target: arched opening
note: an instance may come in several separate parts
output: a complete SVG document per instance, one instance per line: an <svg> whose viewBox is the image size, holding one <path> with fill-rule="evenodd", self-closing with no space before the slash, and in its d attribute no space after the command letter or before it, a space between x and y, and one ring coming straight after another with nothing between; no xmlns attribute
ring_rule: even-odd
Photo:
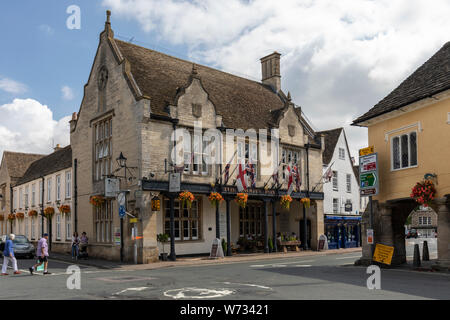
<svg viewBox="0 0 450 320"><path fill-rule="evenodd" d="M430 207L423 207L421 206L412 211L407 218L405 224L405 244L407 261L413 260L414 250L414 245L418 243L420 251L421 257L423 259L423 247L425 240L427 243L430 259L437 259L437 231L438 225L437 221L438 217L436 212Z"/></svg>

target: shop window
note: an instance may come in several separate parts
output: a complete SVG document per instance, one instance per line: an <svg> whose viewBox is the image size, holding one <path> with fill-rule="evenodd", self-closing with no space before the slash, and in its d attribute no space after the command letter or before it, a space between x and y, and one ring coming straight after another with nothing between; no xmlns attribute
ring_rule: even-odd
<svg viewBox="0 0 450 320"><path fill-rule="evenodd" d="M94 208L94 221L96 237L96 241L99 243L111 243L112 241L113 216L112 211L112 200L105 201L100 207Z"/></svg>
<svg viewBox="0 0 450 320"><path fill-rule="evenodd" d="M177 199L174 202L174 239L177 241L190 241L197 240L201 239L201 232L200 228L201 224L201 205L199 200L193 200L191 208L184 207L180 209L180 203ZM164 232L170 236L170 200L165 198L164 208L165 212L164 221Z"/></svg>
<svg viewBox="0 0 450 320"><path fill-rule="evenodd" d="M246 208L239 207L239 233L241 237L247 236L256 237L261 236L263 228L263 206L258 204L247 204Z"/></svg>
<svg viewBox="0 0 450 320"><path fill-rule="evenodd" d="M333 213L338 213L339 211L339 199L335 198L333 198Z"/></svg>

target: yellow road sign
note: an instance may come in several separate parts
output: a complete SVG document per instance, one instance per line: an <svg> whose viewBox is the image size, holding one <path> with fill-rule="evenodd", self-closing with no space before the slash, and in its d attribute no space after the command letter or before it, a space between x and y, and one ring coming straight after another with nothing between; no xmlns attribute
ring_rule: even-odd
<svg viewBox="0 0 450 320"><path fill-rule="evenodd" d="M359 150L359 156L363 156L368 155L374 153L374 146L370 146L366 148L364 148Z"/></svg>
<svg viewBox="0 0 450 320"><path fill-rule="evenodd" d="M373 260L384 264L390 265L391 263L394 251L394 247L388 246L381 244L376 244L375 252L374 253Z"/></svg>
<svg viewBox="0 0 450 320"><path fill-rule="evenodd" d="M136 218L130 218L129 221L131 223L137 223L138 221L138 219Z"/></svg>

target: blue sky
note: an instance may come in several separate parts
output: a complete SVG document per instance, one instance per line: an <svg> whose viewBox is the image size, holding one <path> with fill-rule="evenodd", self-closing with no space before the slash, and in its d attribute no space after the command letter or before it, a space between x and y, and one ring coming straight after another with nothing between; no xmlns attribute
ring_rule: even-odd
<svg viewBox="0 0 450 320"><path fill-rule="evenodd" d="M83 94L83 89L88 77L98 44L98 36L104 27L106 6L102 6L101 1L76 1L52 0L44 1L29 0L25 1L0 1L0 36L3 43L0 55L0 77L11 79L26 86L26 90L18 94L7 92L0 90L0 105L11 102L13 98L33 98L46 105L52 110L55 119L59 119L78 110ZM137 24L124 19L113 19L117 37L128 40L132 37L143 39L157 46L165 44L142 32ZM69 30L66 26L66 21L70 15L66 13L67 7L74 4L81 8L81 30ZM69 86L73 91L73 99L64 99L61 90L63 86ZM182 53L183 48L175 47Z"/></svg>
<svg viewBox="0 0 450 320"><path fill-rule="evenodd" d="M0 1L0 154L5 150L48 153L55 143L69 144L68 121L72 112L78 111L98 43L98 36L104 27L106 9L112 9L112 26L116 37L122 40L130 40L139 45L256 80L261 79L260 58L274 51L281 52L282 91L291 93L294 102L300 106L316 130L326 130L339 127L345 127L352 154L356 155L358 149L367 146L367 129L350 126L352 120L366 112L397 86L450 39L450 3L446 0L319 0L285 0L281 2L270 0L100 0L23 0L21 1ZM70 5L78 5L81 11L81 30L70 30L65 26L69 15L66 11Z"/></svg>

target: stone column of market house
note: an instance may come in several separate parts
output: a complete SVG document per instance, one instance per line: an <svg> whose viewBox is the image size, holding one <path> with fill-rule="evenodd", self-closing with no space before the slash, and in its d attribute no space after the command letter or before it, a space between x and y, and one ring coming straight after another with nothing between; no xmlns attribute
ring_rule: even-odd
<svg viewBox="0 0 450 320"><path fill-rule="evenodd" d="M161 198L160 193L153 193L149 191L141 191L136 198L136 210L139 211L139 233L143 237L139 241L140 246L139 247L138 263L143 263L145 264L159 261L158 260L159 253L157 245L157 217L161 215L161 211L152 211L151 205L151 201L154 196ZM162 211L162 205L160 209Z"/></svg>
<svg viewBox="0 0 450 320"><path fill-rule="evenodd" d="M367 242L367 230L370 229L370 203L366 208L365 212L362 215L361 221L361 225L362 249L362 254L361 258L354 262L357 265L370 265L372 261L371 250L371 246ZM378 200L373 200L373 208L374 218L378 210ZM375 224L375 217L374 222ZM375 230L374 235L375 237Z"/></svg>
<svg viewBox="0 0 450 320"><path fill-rule="evenodd" d="M439 268L450 269L450 195L446 195L445 198L440 198L435 200L435 205L433 206L438 215L438 227L437 231L438 235L437 242L438 255L438 259L437 264L433 267Z"/></svg>

